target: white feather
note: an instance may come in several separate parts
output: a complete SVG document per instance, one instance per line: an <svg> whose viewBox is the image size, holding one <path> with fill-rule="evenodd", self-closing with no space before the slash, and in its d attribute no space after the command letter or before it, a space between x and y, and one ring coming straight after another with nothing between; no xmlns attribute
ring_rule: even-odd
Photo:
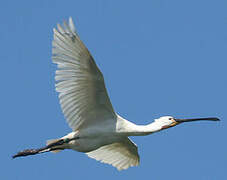
<svg viewBox="0 0 227 180"><path fill-rule="evenodd" d="M82 124L86 123L86 126L89 126L90 121L97 121L92 117L87 116L91 110L98 114L97 119L102 119L102 113L109 113L109 116L115 117L115 114L106 91L102 74L96 65L92 57L87 49L80 40L76 32L72 19L70 17L69 22L69 26L66 22L64 25L65 26L57 25L58 29L54 29L53 52L53 62L58 64L59 70L57 70L55 78L57 82L56 85L56 91L60 92L59 96L64 115L68 122L70 126L73 130L77 130Z"/></svg>
<svg viewBox="0 0 227 180"><path fill-rule="evenodd" d="M139 157L137 147L129 138L126 138L121 141L109 145L103 146L96 150L86 153L88 156L104 163L110 164L111 165L115 167L119 170L127 169L128 168L132 166L138 166L139 164Z"/></svg>

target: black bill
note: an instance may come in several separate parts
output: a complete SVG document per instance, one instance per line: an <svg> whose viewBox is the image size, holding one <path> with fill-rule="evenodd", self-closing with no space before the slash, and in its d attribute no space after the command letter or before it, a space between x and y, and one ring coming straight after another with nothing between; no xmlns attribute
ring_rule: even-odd
<svg viewBox="0 0 227 180"><path fill-rule="evenodd" d="M220 121L220 119L215 117L210 117L206 118L199 118L185 119L174 119L175 121L179 123L184 122L199 121L204 121L202 120L209 121Z"/></svg>

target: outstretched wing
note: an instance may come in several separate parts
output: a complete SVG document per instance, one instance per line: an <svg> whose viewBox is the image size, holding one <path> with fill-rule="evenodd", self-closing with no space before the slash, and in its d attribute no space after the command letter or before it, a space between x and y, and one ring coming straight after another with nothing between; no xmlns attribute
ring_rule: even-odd
<svg viewBox="0 0 227 180"><path fill-rule="evenodd" d="M59 96L61 107L63 111L65 117L70 127L74 130L76 130L80 127L89 125L89 123L95 123L96 120L103 121L101 120L110 119L116 116L110 101L105 87L103 75L102 74L88 50L80 39L75 30L75 26L74 25L71 16L68 23L64 22L63 26L58 24L56 29L54 29L53 52L52 61L58 65L58 69L56 72L55 81L56 79L56 91L60 93Z"/></svg>
<svg viewBox="0 0 227 180"><path fill-rule="evenodd" d="M86 153L88 156L104 163L106 163L111 165L115 167L119 170L127 169L128 168L132 166L138 166L139 164L139 158L138 149L136 145L128 138L125 138L123 141L100 147L99 149Z"/></svg>

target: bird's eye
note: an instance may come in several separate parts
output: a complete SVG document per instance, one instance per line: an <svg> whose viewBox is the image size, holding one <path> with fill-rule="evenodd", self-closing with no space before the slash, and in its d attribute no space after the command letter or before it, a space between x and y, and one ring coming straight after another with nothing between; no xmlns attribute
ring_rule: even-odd
<svg viewBox="0 0 227 180"><path fill-rule="evenodd" d="M169 118L170 121L172 118Z"/></svg>

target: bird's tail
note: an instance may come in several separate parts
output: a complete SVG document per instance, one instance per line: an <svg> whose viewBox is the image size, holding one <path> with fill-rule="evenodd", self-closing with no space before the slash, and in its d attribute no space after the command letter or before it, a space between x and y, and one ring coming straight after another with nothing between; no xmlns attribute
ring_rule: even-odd
<svg viewBox="0 0 227 180"><path fill-rule="evenodd" d="M60 148L62 147L60 146L66 142L62 139L57 139L53 140L49 140L47 141L47 145L45 147L36 149L28 149L21 151L11 157L13 158L25 156L34 155L47 152L58 152L64 148Z"/></svg>

